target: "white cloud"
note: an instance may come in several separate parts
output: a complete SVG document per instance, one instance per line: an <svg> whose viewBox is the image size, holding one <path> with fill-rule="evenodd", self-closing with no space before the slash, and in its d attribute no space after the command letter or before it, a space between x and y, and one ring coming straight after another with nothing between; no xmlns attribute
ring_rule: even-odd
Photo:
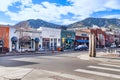
<svg viewBox="0 0 120 80"><path fill-rule="evenodd" d="M120 0L110 0L105 4L105 8L106 7L113 9L120 9Z"/></svg>
<svg viewBox="0 0 120 80"><path fill-rule="evenodd" d="M14 25L14 23L6 22L1 22L0 20L0 24L9 25Z"/></svg>
<svg viewBox="0 0 120 80"><path fill-rule="evenodd" d="M107 15L105 16L101 17L103 18L116 18L120 19L120 15Z"/></svg>
<svg viewBox="0 0 120 80"><path fill-rule="evenodd" d="M80 20L86 18L87 16L88 18L90 14L98 9L101 10L105 8L98 8L102 5L98 5L97 7L92 3L94 2L89 1L90 5L89 7L85 7L88 0L84 0L78 1L80 0L74 0L76 1L71 0L71 1L73 4L69 6L57 6L57 5L53 3L43 2L42 5L34 4L32 4L30 8L23 8L22 11L18 12L20 13L7 12L8 15L11 16L12 21L13 20L22 20L31 19L29 18L35 19L39 18L47 21L58 21L63 23L61 24L69 24L71 22L71 23L74 22L74 21L76 17L76 20ZM68 15L66 14L71 13L75 15L73 18L74 19L73 21L71 20L63 19L62 20L61 15ZM100 3L100 0L99 2L95 1L97 2L95 3ZM69 23L64 23L67 22L68 22L69 20ZM101 2L102 4L102 1ZM65 21L66 20L68 21Z"/></svg>
<svg viewBox="0 0 120 80"><path fill-rule="evenodd" d="M16 2L21 2L22 4L22 6L30 6L32 4L32 0L0 0L0 11L4 11L2 12L7 11L8 11L8 7L11 6Z"/></svg>
<svg viewBox="0 0 120 80"><path fill-rule="evenodd" d="M57 23L68 24L72 23L76 21L78 21L85 18L90 17L90 16L93 12L104 11L108 9L106 8L115 9L120 9L120 1L118 0L66 0L72 3L70 4L72 5L66 6L57 6L57 4L55 3L43 2L40 4L34 4L33 5L32 0L1 0L0 3L0 11L6 11L6 14L10 16L11 20L22 21L20 20L35 19L39 19L37 18L42 19L50 22L52 21ZM8 11L8 6L12 5L14 3L18 1L21 2L22 5L20 5L21 10L17 13L12 12ZM68 13L72 13L74 16L71 17L71 19L66 18L62 18L61 15L68 15Z"/></svg>
<svg viewBox="0 0 120 80"><path fill-rule="evenodd" d="M69 24L76 22L78 21L76 20L75 20L63 19L62 24L66 25Z"/></svg>
<svg viewBox="0 0 120 80"><path fill-rule="evenodd" d="M10 18L13 20L19 20L17 21L22 20L31 19L29 18L33 19L37 19L38 18L49 21L57 19L61 18L60 17L60 13L57 11L58 9L55 4L50 4L47 2L43 2L45 3L41 3L47 8L45 8L41 5L35 4L37 5L33 5L29 8L25 8L21 10L23 11L19 11L19 13L16 13L8 11L6 14L12 17Z"/></svg>
<svg viewBox="0 0 120 80"><path fill-rule="evenodd" d="M0 0L0 11L7 11L8 10L8 6L9 6L13 5L11 4L17 1L20 1L18 0Z"/></svg>

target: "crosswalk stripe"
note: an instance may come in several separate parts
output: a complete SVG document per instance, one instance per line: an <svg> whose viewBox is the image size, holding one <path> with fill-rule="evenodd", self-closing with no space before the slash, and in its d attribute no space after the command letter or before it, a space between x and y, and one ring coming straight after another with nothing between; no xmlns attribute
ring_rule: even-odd
<svg viewBox="0 0 120 80"><path fill-rule="evenodd" d="M120 75L111 74L102 72L93 71L82 69L77 69L74 71L81 72L91 74L101 76L114 78L120 79Z"/></svg>
<svg viewBox="0 0 120 80"><path fill-rule="evenodd" d="M120 72L120 69L116 69L104 67L94 66L87 66L90 68L100 69L104 70L108 70L113 71Z"/></svg>
<svg viewBox="0 0 120 80"><path fill-rule="evenodd" d="M44 70L41 70L47 72L48 73L56 75L62 77L69 78L73 80L93 80L93 79L82 77L74 75L63 73L56 72Z"/></svg>
<svg viewBox="0 0 120 80"><path fill-rule="evenodd" d="M108 64L100 63L97 65L100 65L107 66L120 68L120 66L118 65Z"/></svg>

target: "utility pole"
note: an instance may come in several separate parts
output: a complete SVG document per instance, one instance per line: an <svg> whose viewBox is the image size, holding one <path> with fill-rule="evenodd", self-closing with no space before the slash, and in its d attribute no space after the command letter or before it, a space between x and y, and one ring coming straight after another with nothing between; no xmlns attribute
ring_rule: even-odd
<svg viewBox="0 0 120 80"><path fill-rule="evenodd" d="M89 36L89 56L92 57L96 57L96 39L94 34L92 32Z"/></svg>

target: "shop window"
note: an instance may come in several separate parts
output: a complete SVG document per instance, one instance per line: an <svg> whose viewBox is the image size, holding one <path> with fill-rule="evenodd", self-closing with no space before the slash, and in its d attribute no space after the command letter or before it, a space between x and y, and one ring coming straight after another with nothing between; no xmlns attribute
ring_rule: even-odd
<svg viewBox="0 0 120 80"><path fill-rule="evenodd" d="M42 45L43 43L43 48L48 49L49 49L51 44L50 43L50 39L48 38L43 38L43 42Z"/></svg>
<svg viewBox="0 0 120 80"><path fill-rule="evenodd" d="M81 36L87 36L87 34L81 34Z"/></svg>

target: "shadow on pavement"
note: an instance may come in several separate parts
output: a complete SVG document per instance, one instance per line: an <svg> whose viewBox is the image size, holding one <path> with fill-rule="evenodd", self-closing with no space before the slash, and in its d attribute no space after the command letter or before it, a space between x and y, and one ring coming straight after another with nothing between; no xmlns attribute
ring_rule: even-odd
<svg viewBox="0 0 120 80"><path fill-rule="evenodd" d="M0 61L0 66L9 67L15 67L28 65L36 64L38 63L33 62L21 61L12 60L8 59L9 60L4 60Z"/></svg>

